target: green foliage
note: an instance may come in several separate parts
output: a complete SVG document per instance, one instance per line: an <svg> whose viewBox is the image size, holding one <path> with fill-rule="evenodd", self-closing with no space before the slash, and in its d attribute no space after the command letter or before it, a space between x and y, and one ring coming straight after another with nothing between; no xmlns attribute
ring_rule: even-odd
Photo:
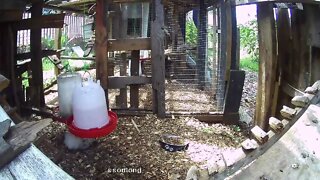
<svg viewBox="0 0 320 180"><path fill-rule="evenodd" d="M248 54L252 57L253 60L258 61L259 54L258 35L257 22L256 20L252 20L250 21L244 25L239 25L240 31L240 43L241 49L242 49L246 50Z"/></svg>
<svg viewBox="0 0 320 180"><path fill-rule="evenodd" d="M54 49L54 39L48 38L44 37L46 38L42 38L42 49Z"/></svg>
<svg viewBox="0 0 320 180"><path fill-rule="evenodd" d="M44 58L43 59L42 63L43 71L48 71L53 69L54 68L54 64L46 57Z"/></svg>
<svg viewBox="0 0 320 180"><path fill-rule="evenodd" d="M197 46L198 32L198 31L193 21L194 20L187 20L186 25L186 42L192 46Z"/></svg>
<svg viewBox="0 0 320 180"><path fill-rule="evenodd" d="M22 75L22 85L25 87L29 87L28 74L28 72L24 72Z"/></svg>
<svg viewBox="0 0 320 180"><path fill-rule="evenodd" d="M258 60L255 59L255 57L250 56L245 58L244 58L240 60L240 68L243 69L255 72L258 72L259 70L259 64Z"/></svg>

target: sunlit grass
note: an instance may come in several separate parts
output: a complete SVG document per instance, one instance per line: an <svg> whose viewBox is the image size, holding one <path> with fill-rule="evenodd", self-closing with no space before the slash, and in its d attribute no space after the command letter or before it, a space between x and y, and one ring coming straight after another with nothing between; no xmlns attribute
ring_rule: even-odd
<svg viewBox="0 0 320 180"><path fill-rule="evenodd" d="M240 68L246 70L256 72L260 71L259 70L259 62L257 61L253 58L249 56L248 57L242 58L240 61Z"/></svg>

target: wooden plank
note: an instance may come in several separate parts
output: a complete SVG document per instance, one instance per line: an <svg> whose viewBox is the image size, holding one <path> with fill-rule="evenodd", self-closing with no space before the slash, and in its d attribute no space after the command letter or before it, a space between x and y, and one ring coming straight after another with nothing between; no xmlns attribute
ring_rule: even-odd
<svg viewBox="0 0 320 180"><path fill-rule="evenodd" d="M152 77L153 99L153 112L157 114L158 117L165 118L165 67L164 44L164 33L163 29L164 25L164 8L161 0L153 0L152 2L153 16L151 22L151 42L152 72Z"/></svg>
<svg viewBox="0 0 320 180"><path fill-rule="evenodd" d="M151 38L136 38L134 39L109 39L108 42L108 51L125 51L142 50L150 50L151 48Z"/></svg>
<svg viewBox="0 0 320 180"><path fill-rule="evenodd" d="M56 55L60 54L60 51L54 50L42 50L42 54L41 52L42 57L53 56L51 55ZM19 60L31 59L32 53L30 52L26 52L28 53L21 53L17 54L16 59Z"/></svg>
<svg viewBox="0 0 320 180"><path fill-rule="evenodd" d="M277 98L277 106L275 112L276 112L276 116L278 116L283 104L289 104L290 102L290 98L282 89L284 83L287 82L290 77L289 72L290 74L290 69L289 65L291 60L292 52L291 54L292 49L291 36L291 31L289 14L287 9L279 9L277 12L277 31L278 37L277 35L278 45L278 57L277 70L278 82L276 85L279 83L280 87L278 91L278 97L282 97L281 98ZM274 99L276 98L275 96Z"/></svg>
<svg viewBox="0 0 320 180"><path fill-rule="evenodd" d="M291 97L300 96L304 95L305 94L301 91L295 88L291 85L286 82L283 82L281 88L283 92L284 92Z"/></svg>
<svg viewBox="0 0 320 180"><path fill-rule="evenodd" d="M8 87L8 86L10 82L7 78L0 74L0 92L7 87Z"/></svg>
<svg viewBox="0 0 320 180"><path fill-rule="evenodd" d="M127 108L127 88L126 86L120 89L119 99L119 103L118 103L121 108ZM127 72L127 54L125 53L121 53L120 70L120 76L126 76ZM110 76L109 79L110 89L113 86L111 82L110 81ZM119 80L121 81L115 81L118 82L123 82L123 80ZM150 82L151 84L151 80L150 78ZM132 82L131 80L128 82Z"/></svg>
<svg viewBox="0 0 320 180"><path fill-rule="evenodd" d="M268 123L268 119L272 114L272 102L274 94L274 85L276 81L276 72L277 58L276 41L275 26L273 8L273 4L264 3L260 3L257 7L258 8L257 13L259 44L259 59L260 57L259 66L258 91L256 101L256 107L255 116L254 120L255 124L262 128L263 130L267 130L269 125Z"/></svg>
<svg viewBox="0 0 320 180"><path fill-rule="evenodd" d="M143 2L149 2L152 0L111 0L115 3L128 3Z"/></svg>
<svg viewBox="0 0 320 180"><path fill-rule="evenodd" d="M5 137L5 141L9 147L10 151L8 152L4 152L4 154L0 154L6 158L1 158L0 164L0 168L2 168L7 164L9 163L16 157L30 146L32 142L36 139L37 135L36 134L45 127L49 125L52 120L53 119L45 119L47 120L43 120L30 122L25 121L18 124L10 128L10 133L8 133ZM10 127L10 122L9 125Z"/></svg>
<svg viewBox="0 0 320 180"><path fill-rule="evenodd" d="M4 168L0 169L0 179L14 179L50 179L65 180L69 180L74 179L55 164L38 149L34 145L30 145L32 146L22 153L7 165ZM0 105L0 122L10 118L4 111Z"/></svg>
<svg viewBox="0 0 320 180"><path fill-rule="evenodd" d="M239 70L231 70L230 73L230 78L226 92L225 105L224 112L225 114L230 113L234 113L239 112L240 105L241 101L242 93L244 84L245 76L245 71Z"/></svg>
<svg viewBox="0 0 320 180"><path fill-rule="evenodd" d="M137 76L135 77L139 76L139 64L140 52L139 50L135 50L131 52L131 67L130 72L131 70L131 75L132 77ZM131 85L130 88L130 107L133 108L138 108L139 106L139 85Z"/></svg>
<svg viewBox="0 0 320 180"><path fill-rule="evenodd" d="M55 14L42 16L29 18L30 19L22 19L18 21L11 23L13 28L16 30L26 30L30 29L49 28L63 28L65 14L63 13L61 14Z"/></svg>
<svg viewBox="0 0 320 180"><path fill-rule="evenodd" d="M56 30L55 28L55 32L54 47L56 49L60 49L62 48L61 43L62 34L62 30L61 28L57 28ZM54 70L55 76L58 76L61 72L61 70L56 66L55 65ZM60 59L61 55L60 52L56 55L57 59L61 60Z"/></svg>
<svg viewBox="0 0 320 180"><path fill-rule="evenodd" d="M27 1L19 0L3 0L1 1L1 5L0 9L1 11L10 10L23 10L27 4Z"/></svg>
<svg viewBox="0 0 320 180"><path fill-rule="evenodd" d="M95 24L96 22L95 31L95 41L96 63L97 79L100 79L101 84L104 89L105 89L106 93L106 98L108 102L108 95L107 91L108 85L108 59L107 55L108 49L107 42L108 34L107 36L106 16L107 2L103 0L97 0L96 7L96 13Z"/></svg>
<svg viewBox="0 0 320 180"><path fill-rule="evenodd" d="M283 131L275 135L270 139L269 138L268 142L258 147L258 149L248 154L247 153L247 158L244 159L239 161L233 166L226 169L221 173L214 175L213 178L218 179L224 179L237 172L241 168L246 166L256 160L276 143L298 120L299 118L303 118L303 114L306 112L310 105L311 109L315 106L309 104L317 104L320 100L320 93L318 93L315 96L307 106L303 108L302 109L290 122L286 122L289 123L285 125ZM315 110L311 110L311 111L316 112ZM278 157L279 153L278 155L278 152L276 157ZM247 177L243 179L245 179L249 176L245 176ZM309 141L313 142L314 145L314 141ZM279 169L276 170L279 171Z"/></svg>
<svg viewBox="0 0 320 180"><path fill-rule="evenodd" d="M260 3L266 3L270 2L271 3L275 2L282 3L285 1L281 0L232 0L232 4L235 5L246 5ZM319 1L313 0L287 0L284 2L289 3L300 3L315 4L319 4Z"/></svg>
<svg viewBox="0 0 320 180"><path fill-rule="evenodd" d="M227 43L230 38L230 36L228 40L228 31L227 33L228 25L228 18L230 21L230 17L227 13L228 11L228 7L227 3L222 3L220 9L220 15L218 12L218 17L220 17L218 21L218 27L220 27L220 32L218 38L219 49L218 51L219 55L218 58L218 80L217 101L218 111L223 111L224 107L225 90L225 86L227 78L226 75L227 75L228 59L229 55L227 57L228 51Z"/></svg>
<svg viewBox="0 0 320 180"><path fill-rule="evenodd" d="M211 114L191 115L200 121L202 122L211 123L216 123L233 124L238 124L240 118L239 113L232 113L224 114L219 113L215 114ZM175 114L178 115L178 114L179 113ZM190 114L189 115L190 117Z"/></svg>
<svg viewBox="0 0 320 180"><path fill-rule="evenodd" d="M31 62L32 76L31 89L32 93L31 96L32 104L37 107L41 107L45 104L43 90L43 79L42 58L42 51L38 51L43 48L42 47L41 40L41 29L39 28L35 28L31 30L31 33L30 45L32 57L31 58ZM38 18L42 16L42 2L32 4L31 13L32 18Z"/></svg>
<svg viewBox="0 0 320 180"><path fill-rule="evenodd" d="M238 56L240 52L240 43L239 45L240 38L238 35L237 21L236 12L236 8L235 6L231 6L230 9L230 21L231 21L229 25L230 26L229 28L231 32L231 40L227 41L231 44L229 45L231 50L230 51L230 68L234 70L239 70L240 57Z"/></svg>
<svg viewBox="0 0 320 180"><path fill-rule="evenodd" d="M311 105L304 115L300 117L298 121L286 132L282 138L277 141L263 154L257 158L249 165L238 170L230 179L279 179L318 179L320 173L318 170L320 166L320 161L319 156L320 152L320 148L315 147L320 138L320 134L318 130L318 124L313 123L309 117L312 116L320 116L320 106Z"/></svg>

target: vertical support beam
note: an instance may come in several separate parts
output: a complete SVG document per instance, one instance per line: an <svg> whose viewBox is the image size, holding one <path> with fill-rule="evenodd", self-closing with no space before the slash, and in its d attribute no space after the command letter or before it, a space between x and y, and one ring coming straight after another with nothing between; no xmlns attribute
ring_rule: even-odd
<svg viewBox="0 0 320 180"><path fill-rule="evenodd" d="M206 5L204 0L200 0L199 3L199 18L198 37L198 53L197 68L198 84L200 89L203 89L205 85L206 62L207 52L207 10Z"/></svg>
<svg viewBox="0 0 320 180"><path fill-rule="evenodd" d="M42 50L41 39L41 28L34 28L36 29L31 29L30 43L31 53L32 54L31 59L32 78L32 82L31 86L32 92L31 96L32 104L36 107L40 107L44 105L45 103L44 98L43 83L43 79L42 58L42 53L41 48ZM33 4L32 3L31 14L31 18L37 18L42 16L42 2L37 2Z"/></svg>
<svg viewBox="0 0 320 180"><path fill-rule="evenodd" d="M239 111L241 100L243 90L245 75L245 71L239 70L231 70L230 73L230 81L227 88L226 93L225 103L224 114L236 113L240 112Z"/></svg>
<svg viewBox="0 0 320 180"><path fill-rule="evenodd" d="M121 88L120 91L119 100L119 104L120 108L127 108L127 88ZM120 76L126 76L127 64L127 54L125 53L121 53L120 71Z"/></svg>
<svg viewBox="0 0 320 180"><path fill-rule="evenodd" d="M107 64L108 66L107 45L107 40L108 35L107 34L106 15L107 5L105 0L97 0L96 3L95 30L95 37L96 35L95 42L95 50L96 58L95 56L96 65L97 79L100 79L101 84L105 91L106 98L108 104L108 69Z"/></svg>
<svg viewBox="0 0 320 180"><path fill-rule="evenodd" d="M61 42L62 30L61 28L57 28L56 30L55 28L55 34L54 47L56 50L61 49ZM54 65L54 70L55 76L56 76L60 74L60 70L55 66ZM60 59L61 55L59 54L61 53L57 54L57 58Z"/></svg>
<svg viewBox="0 0 320 180"><path fill-rule="evenodd" d="M277 29L278 51L278 59L276 76L279 78L280 87L282 82L289 82L290 74L289 76L290 72L288 66L290 64L291 56L291 52L292 48L290 47L292 43L290 41L290 35L291 37L290 30L290 21L289 14L287 9L279 9L277 13ZM279 92L278 90L278 97L282 97L277 99L277 103L275 113L276 111L276 116L279 116L283 105L288 104L286 105L290 104L291 98L287 94L280 90Z"/></svg>
<svg viewBox="0 0 320 180"><path fill-rule="evenodd" d="M227 6L226 2L222 2L220 7L219 10L220 11L218 15L219 19L217 20L219 21L218 25L220 28L220 35L218 39L219 48L218 55L219 53L218 64L218 81L217 102L217 110L219 111L223 111L224 107L225 87L226 81L227 61L228 57L227 38L228 38L227 34Z"/></svg>
<svg viewBox="0 0 320 180"><path fill-rule="evenodd" d="M165 117L165 67L164 44L164 8L161 0L152 0L153 9L153 15L151 25L151 46L152 68L152 77L153 99L153 113L157 113L158 117L163 118Z"/></svg>
<svg viewBox="0 0 320 180"><path fill-rule="evenodd" d="M230 71L232 67L232 60L235 54L236 53L232 54L233 42L233 21L235 24L235 28L236 26L236 21L235 6L234 9L234 15L232 12L232 8L230 2L231 1L226 1L222 6L224 7L221 12L224 17L225 21L225 22L220 23L222 24L221 30L222 36L222 42L220 43L224 43L224 46L222 46L226 49L224 51L223 48L221 53L225 53L226 68L225 69L225 77L226 85L229 80L230 76Z"/></svg>
<svg viewBox="0 0 320 180"><path fill-rule="evenodd" d="M238 70L239 68L239 60L237 57L240 50L240 44L238 44L238 30L237 25L236 10L236 6L231 6L230 9L231 17L230 15L231 23L231 27L227 30L231 29L231 44L230 42L231 50L231 60L230 58L231 63L230 68L234 70Z"/></svg>
<svg viewBox="0 0 320 180"><path fill-rule="evenodd" d="M139 50L135 50L131 52L131 76L139 76L139 66L140 52ZM130 88L130 107L136 109L139 107L139 85L131 85Z"/></svg>
<svg viewBox="0 0 320 180"><path fill-rule="evenodd" d="M255 116L254 120L255 124L262 128L264 130L268 130L268 120L271 115L272 111L272 102L274 94L274 85L276 81L276 67L277 63L276 50L276 44L275 23L272 3L261 3L257 5L258 36L259 44L259 54L260 58L259 69L258 91L257 95Z"/></svg>

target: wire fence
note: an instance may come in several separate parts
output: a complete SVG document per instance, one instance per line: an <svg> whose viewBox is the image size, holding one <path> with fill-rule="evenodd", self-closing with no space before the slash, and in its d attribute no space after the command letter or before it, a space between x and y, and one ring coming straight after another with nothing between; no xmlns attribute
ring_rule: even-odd
<svg viewBox="0 0 320 180"><path fill-rule="evenodd" d="M83 29L84 21L85 17L81 15L67 14L66 15L64 21L64 26L62 29L62 35L67 37L65 38L70 39L77 37L83 37ZM30 30L21 30L17 32L17 41L18 53L24 52L28 52L30 49ZM52 40L55 38L56 34L57 33L56 28L43 28L42 31L42 39L45 39ZM27 12L25 13L24 13L22 18L25 19L31 18L31 13Z"/></svg>

